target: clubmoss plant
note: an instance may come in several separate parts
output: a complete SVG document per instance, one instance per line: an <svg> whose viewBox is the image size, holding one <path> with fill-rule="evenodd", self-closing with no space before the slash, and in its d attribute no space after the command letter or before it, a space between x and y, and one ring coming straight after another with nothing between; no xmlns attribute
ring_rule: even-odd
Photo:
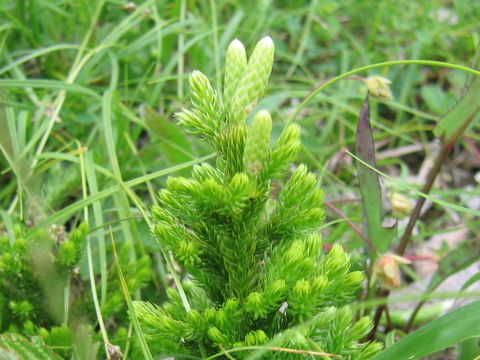
<svg viewBox="0 0 480 360"><path fill-rule="evenodd" d="M85 244L88 227L86 223L82 223L71 234L67 235L62 227L51 226L49 233L43 229L37 229L31 241L27 241L24 237L22 225L16 224L10 238L5 235L0 236L0 331L21 332L29 336L33 331L33 321L48 327L56 324L60 324L65 315L61 306L56 301L52 306L51 299L57 296L61 300L63 288L71 278L81 258Z"/></svg>
<svg viewBox="0 0 480 360"><path fill-rule="evenodd" d="M358 343L373 326L368 316L355 321L348 303L356 294L364 278L363 272L350 271L349 255L337 244L325 255L322 250L322 239L317 229L324 219L323 192L318 188L317 179L304 165L292 166L300 147L300 127L291 123L283 131L273 146L271 137L272 119L266 109L253 112L267 85L273 64L274 46L271 37L266 37L257 44L248 61L242 43L235 39L227 49L223 100L215 91L204 74L198 71L192 73L189 80L192 107L177 114L177 118L189 133L201 136L215 148L217 154L216 167L206 163L194 167L190 178L171 177L159 195L159 205L152 208L153 232L163 247L172 253L188 274L182 283L186 298L175 288L168 289L169 301L160 307L147 302L134 302L135 310L152 348L163 354L186 354L207 357L229 349L255 345L271 346L336 354L348 359L367 359L382 348L378 343ZM261 357L271 359L307 359L312 355L291 353L270 349ZM252 350L234 352L235 358L247 358Z"/></svg>

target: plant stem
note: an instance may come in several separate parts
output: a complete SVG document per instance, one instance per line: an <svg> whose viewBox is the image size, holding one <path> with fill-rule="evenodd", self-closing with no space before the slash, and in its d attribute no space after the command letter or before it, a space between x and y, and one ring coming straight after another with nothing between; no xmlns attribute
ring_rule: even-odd
<svg viewBox="0 0 480 360"><path fill-rule="evenodd" d="M344 215L342 211L337 208L329 201L325 201L325 205L336 214L347 222L348 225L366 242L375 253L379 254L378 251L373 244L369 238L349 219Z"/></svg>
<svg viewBox="0 0 480 360"><path fill-rule="evenodd" d="M396 253L401 256L404 254L415 225L419 217L426 198L420 197L415 205L404 233L396 250ZM427 180L421 191L427 195L430 191L445 159L452 147L453 143L451 141L443 144L440 152L436 158L433 166L428 175ZM377 308L374 319L374 326L368 337L369 340L373 340L374 337L383 312L386 308L386 304ZM407 332L410 328L415 316L423 304L421 301L413 312L405 330ZM388 297L390 290L382 289L379 294L379 297Z"/></svg>
<svg viewBox="0 0 480 360"><path fill-rule="evenodd" d="M420 197L417 202L413 210L406 228L404 233L396 250L396 253L400 255L404 254L416 222L420 216L421 210L425 202L426 198ZM423 193L428 194L430 191L445 159L451 147L447 147L444 143L440 152L437 157L433 166L428 175L427 180L422 190Z"/></svg>
<svg viewBox="0 0 480 360"><path fill-rule="evenodd" d="M300 112L312 98L328 86L342 79L351 77L353 75L372 69L398 65L404 65L413 64L431 66L448 68L461 70L480 77L480 71L467 67L455 64L445 62L425 60L393 60L395 61L390 61L373 64L357 68L325 81L321 82L321 84L311 92L308 95L297 107L292 115L288 120L288 124L293 123Z"/></svg>
<svg viewBox="0 0 480 360"><path fill-rule="evenodd" d="M423 300L419 302L412 313L406 325L405 324L404 332L407 333L409 332L412 326L416 316L420 310L423 305L425 304L426 300Z"/></svg>

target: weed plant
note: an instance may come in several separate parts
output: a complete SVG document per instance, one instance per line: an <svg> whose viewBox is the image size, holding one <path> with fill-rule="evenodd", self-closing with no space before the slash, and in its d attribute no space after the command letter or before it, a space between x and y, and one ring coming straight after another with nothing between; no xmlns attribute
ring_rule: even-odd
<svg viewBox="0 0 480 360"><path fill-rule="evenodd" d="M174 255L191 276L185 290L186 297L179 296L178 289L169 289L169 299L161 308L145 302L135 302L135 310L152 348L169 353L186 353L204 358L225 350L272 343L283 348L338 354L350 359L368 359L381 349L381 344L357 342L367 335L373 325L367 316L356 322L348 304L356 295L364 278L363 272L350 270L350 259L340 245L336 245L324 257L321 237L317 230L324 218L323 193L318 187L316 177L302 164L290 172L301 145L299 125L291 124L284 129L272 147L271 142L272 119L267 110L252 112L267 84L273 63L274 47L271 38L266 37L257 44L248 61L244 47L237 39L227 49L223 97L217 94L206 77L200 71L194 71L189 79L192 107L177 114L178 121L191 133L202 137L214 147L217 153L216 168L206 163L194 166L191 178L170 177L164 190L159 192L159 205L153 208L154 234L162 245ZM264 358L278 359L301 358L305 357L276 351L265 354ZM242 358L249 357L247 352L235 354Z"/></svg>

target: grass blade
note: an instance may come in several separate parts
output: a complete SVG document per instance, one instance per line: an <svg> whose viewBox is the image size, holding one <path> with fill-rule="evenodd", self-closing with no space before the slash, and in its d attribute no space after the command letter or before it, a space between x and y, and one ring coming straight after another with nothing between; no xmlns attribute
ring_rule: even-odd
<svg viewBox="0 0 480 360"><path fill-rule="evenodd" d="M95 201L92 205L95 224L97 230L95 231L97 239L99 252L100 275L101 281L101 294L100 303L102 306L105 304L107 291L107 265L105 241L104 227L104 222L102 213L102 209L100 201ZM88 186L91 195L94 195L98 193L98 185L94 167L93 153L90 151L86 153L85 160L85 169Z"/></svg>
<svg viewBox="0 0 480 360"><path fill-rule="evenodd" d="M100 95L96 92L84 86L76 84L67 83L63 81L54 80L34 79L22 80L0 79L0 87L11 88L19 88L23 89L27 87L32 88L52 89L59 90L75 92L83 95L87 95L92 97L96 99L100 99Z"/></svg>
<svg viewBox="0 0 480 360"><path fill-rule="evenodd" d="M77 49L79 45L67 44L59 44L50 46L36 50L16 60L9 63L1 68L0 69L0 75L19 65L20 65L33 59L56 51L65 50Z"/></svg>
<svg viewBox="0 0 480 360"><path fill-rule="evenodd" d="M403 359L413 360L418 359L446 348L467 339L480 336L480 301L475 302L460 308L431 322L407 336L381 353L375 356L370 360L380 360ZM452 326L452 324L458 324L458 326Z"/></svg>
<svg viewBox="0 0 480 360"><path fill-rule="evenodd" d="M127 285L121 268L118 259L116 248L111 229L110 230L111 238L115 261L116 268L120 279L120 281L125 298L128 307L132 322L134 326L139 342L141 348L145 359L148 360L154 360L151 353L146 342L144 335L137 317L133 306L131 297L128 291Z"/></svg>
<svg viewBox="0 0 480 360"><path fill-rule="evenodd" d="M89 279L92 295L92 299L94 306L97 319L101 334L103 339L105 351L107 359L111 359L108 347L109 342L108 335L98 299L95 280L95 275L93 267L93 258L92 253L91 240L89 235L87 235L87 242L86 249L87 263ZM82 193L84 200L87 196L88 192L86 175L85 164L85 159L82 153L80 155L80 164L82 183ZM84 218L88 220L88 207L83 207L84 214Z"/></svg>
<svg viewBox="0 0 480 360"><path fill-rule="evenodd" d="M124 188L122 186L117 184L98 192L96 195L91 195L68 206L50 216L37 224L38 226L47 227L52 224L66 221L71 215L98 200L100 200L113 195ZM128 187L133 187L144 183L148 181L180 170L203 162L214 157L216 154L210 154L205 156L180 165L175 166L154 172L138 178L126 181L124 185ZM32 230L25 236L28 238L32 236L33 232Z"/></svg>
<svg viewBox="0 0 480 360"><path fill-rule="evenodd" d="M20 335L11 333L0 335L0 359L11 360L27 360L31 359L44 360L61 360L62 358L58 355L54 353L51 349L41 342L36 342L34 343L29 341Z"/></svg>
<svg viewBox="0 0 480 360"><path fill-rule="evenodd" d="M370 169L396 185L426 199L430 200L434 203L444 207L452 209L461 213L470 214L474 216L480 216L480 211L451 203L437 198L436 197L423 192L412 186L406 184L393 178L385 173L382 172L371 166L358 157L347 150L346 149L346 153L356 160L360 162L364 165L370 168Z"/></svg>

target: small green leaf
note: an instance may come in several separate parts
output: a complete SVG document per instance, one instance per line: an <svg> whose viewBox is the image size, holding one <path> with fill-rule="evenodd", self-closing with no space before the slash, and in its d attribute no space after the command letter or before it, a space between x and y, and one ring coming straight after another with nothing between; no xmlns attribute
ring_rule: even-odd
<svg viewBox="0 0 480 360"><path fill-rule="evenodd" d="M441 350L467 339L480 336L480 301L475 302L460 308L431 322L408 335L404 338L387 349L370 359L372 360L387 360L398 359L413 360L421 358Z"/></svg>
<svg viewBox="0 0 480 360"><path fill-rule="evenodd" d="M465 282L462 286L461 291L465 290L466 289L476 282L479 281L480 281L480 273L476 273Z"/></svg>
<svg viewBox="0 0 480 360"><path fill-rule="evenodd" d="M127 305L133 326L135 330L139 344L141 350L145 359L150 360L154 360L145 339L145 335L142 330L138 319L136 315L131 297L119 262L116 248L111 229L110 227L110 232L115 263L121 286Z"/></svg>
<svg viewBox="0 0 480 360"><path fill-rule="evenodd" d="M386 252L394 235L394 229L386 229L382 227L382 194L377 174L368 167L357 161L358 178L366 217L368 226L368 235L376 249L381 253ZM362 106L359 118L357 129L356 148L357 156L371 167L376 168L375 150L370 119L369 99L368 95Z"/></svg>

